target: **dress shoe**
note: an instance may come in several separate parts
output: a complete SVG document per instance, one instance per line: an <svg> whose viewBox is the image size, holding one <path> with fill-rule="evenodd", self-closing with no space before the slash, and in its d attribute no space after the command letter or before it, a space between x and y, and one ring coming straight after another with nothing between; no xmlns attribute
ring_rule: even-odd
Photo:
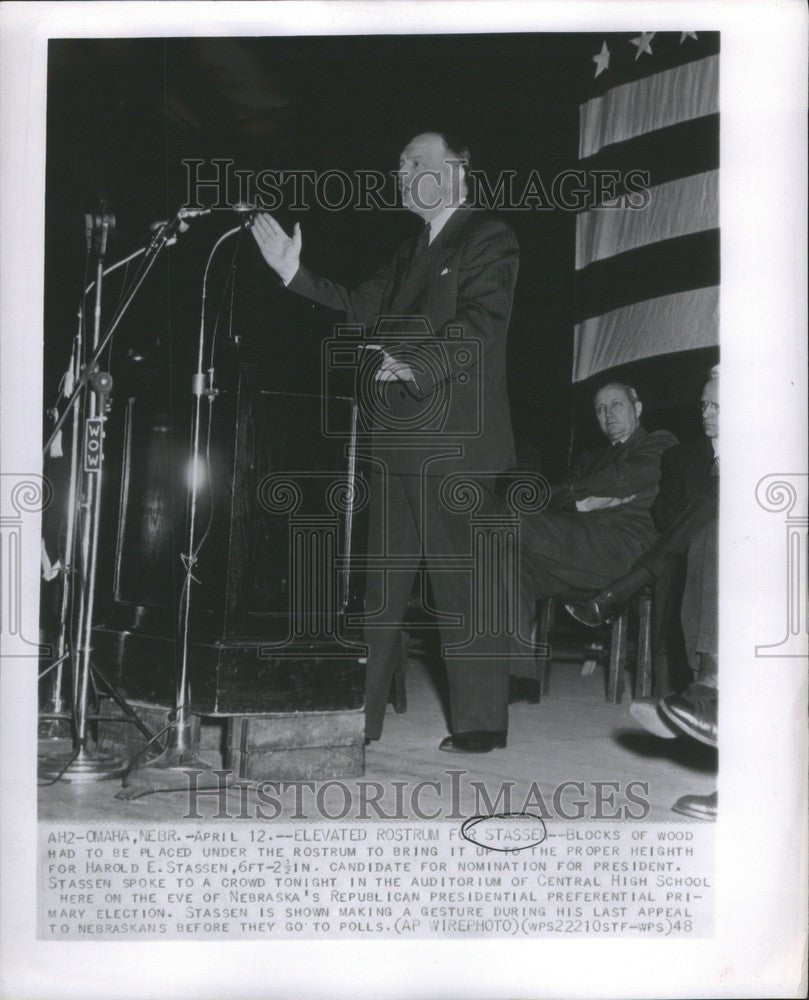
<svg viewBox="0 0 809 1000"><path fill-rule="evenodd" d="M672 810L680 814L707 821L715 821L717 814L718 794L715 790L712 794L703 796L692 794L683 796L674 803Z"/></svg>
<svg viewBox="0 0 809 1000"><path fill-rule="evenodd" d="M659 706L661 712L677 729L702 743L715 748L718 744L717 718L718 714L718 689L694 681L681 695L671 695L661 700Z"/></svg>
<svg viewBox="0 0 809 1000"><path fill-rule="evenodd" d="M643 566L636 566L628 573L612 582L609 587L601 591L589 600L567 604L565 608L575 619L588 626L594 627L613 621L636 593L653 581L653 574Z"/></svg>
<svg viewBox="0 0 809 1000"><path fill-rule="evenodd" d="M459 733L446 737L440 744L438 749L448 752L479 754L491 752L492 750L505 748L507 744L507 731L472 731L470 732Z"/></svg>
<svg viewBox="0 0 809 1000"><path fill-rule="evenodd" d="M672 725L659 711L659 699L653 698L634 699L629 708L630 714L641 726L654 735L666 739L675 739L679 734L679 730Z"/></svg>
<svg viewBox="0 0 809 1000"><path fill-rule="evenodd" d="M614 619L619 610L610 591L603 591L588 600L563 605L568 613L579 622L589 627L597 627Z"/></svg>

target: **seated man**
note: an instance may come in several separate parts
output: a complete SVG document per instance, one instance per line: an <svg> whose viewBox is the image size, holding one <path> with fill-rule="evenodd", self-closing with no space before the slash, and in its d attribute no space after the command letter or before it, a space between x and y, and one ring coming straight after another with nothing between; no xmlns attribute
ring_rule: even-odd
<svg viewBox="0 0 809 1000"><path fill-rule="evenodd" d="M595 414L608 443L579 457L561 483L553 489L549 509L521 515L522 624L531 619L536 599L557 595L573 588L596 590L627 571L658 537L650 511L658 490L661 454L678 442L668 431L647 432L640 424L642 405L633 387L612 382L599 389L594 398Z"/></svg>
<svg viewBox="0 0 809 1000"><path fill-rule="evenodd" d="M589 601L566 606L572 615L587 625L597 625L615 615L642 585L662 579L676 559L685 559L686 568L680 615L688 662L693 674L693 682L680 694L669 694L658 700L635 700L629 711L648 730L667 739L683 733L709 746L717 746L718 681L717 676L718 622L717 551L719 456L718 369L714 369L702 392L700 406L705 437L673 448L663 456L660 492L654 508L659 525L666 530L660 541L639 559L632 570ZM673 805L675 811L702 818L712 818L716 810L716 794L708 797L686 796Z"/></svg>

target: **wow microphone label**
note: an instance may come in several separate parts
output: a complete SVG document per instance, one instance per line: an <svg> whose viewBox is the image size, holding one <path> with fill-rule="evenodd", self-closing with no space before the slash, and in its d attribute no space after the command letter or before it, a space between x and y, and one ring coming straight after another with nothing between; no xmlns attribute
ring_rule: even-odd
<svg viewBox="0 0 809 1000"><path fill-rule="evenodd" d="M103 439L103 417L87 418L85 423L84 446L84 471L90 473L99 471L103 457L102 445Z"/></svg>

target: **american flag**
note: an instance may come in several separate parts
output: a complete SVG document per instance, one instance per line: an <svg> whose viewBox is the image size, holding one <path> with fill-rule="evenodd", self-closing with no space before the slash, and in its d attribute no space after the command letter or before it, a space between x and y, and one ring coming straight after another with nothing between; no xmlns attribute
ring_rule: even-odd
<svg viewBox="0 0 809 1000"><path fill-rule="evenodd" d="M620 178L609 200L627 196L622 207L588 207L577 215L575 264L577 293L572 376L577 395L589 396L589 387L608 376L623 378L654 397L659 408L677 407L677 394L693 394L695 381L717 360L719 284L719 33L687 32L638 32L605 36L593 46L591 65L581 69L592 74L592 96L580 105L579 158L583 171L609 171Z"/></svg>

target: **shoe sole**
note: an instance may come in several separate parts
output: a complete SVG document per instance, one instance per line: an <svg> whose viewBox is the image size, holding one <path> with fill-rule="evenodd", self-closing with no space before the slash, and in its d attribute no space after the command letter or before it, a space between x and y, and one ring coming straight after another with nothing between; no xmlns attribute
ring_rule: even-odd
<svg viewBox="0 0 809 1000"><path fill-rule="evenodd" d="M712 738L703 732L690 728L687 723L672 714L668 711L664 701L661 701L659 707L664 716L668 720L681 732L689 736L699 742L715 749L718 747L718 738Z"/></svg>
<svg viewBox="0 0 809 1000"><path fill-rule="evenodd" d="M676 739L680 732L679 728L673 728L669 723L667 718L661 717L657 705L651 705L632 703L629 708L630 715L637 722L649 733L663 739Z"/></svg>
<svg viewBox="0 0 809 1000"><path fill-rule="evenodd" d="M716 821L716 812L712 813L704 811L694 810L687 807L678 807L678 803L676 803L670 808L676 813L700 820L714 822Z"/></svg>
<svg viewBox="0 0 809 1000"><path fill-rule="evenodd" d="M498 744L489 748L476 750L459 748L460 747L438 747L443 752L478 755L488 753L497 750L506 749L506 743Z"/></svg>
<svg viewBox="0 0 809 1000"><path fill-rule="evenodd" d="M572 605L564 604L565 609L572 618L581 624L589 628L596 628L605 622L599 622L587 621L580 617L573 609Z"/></svg>

